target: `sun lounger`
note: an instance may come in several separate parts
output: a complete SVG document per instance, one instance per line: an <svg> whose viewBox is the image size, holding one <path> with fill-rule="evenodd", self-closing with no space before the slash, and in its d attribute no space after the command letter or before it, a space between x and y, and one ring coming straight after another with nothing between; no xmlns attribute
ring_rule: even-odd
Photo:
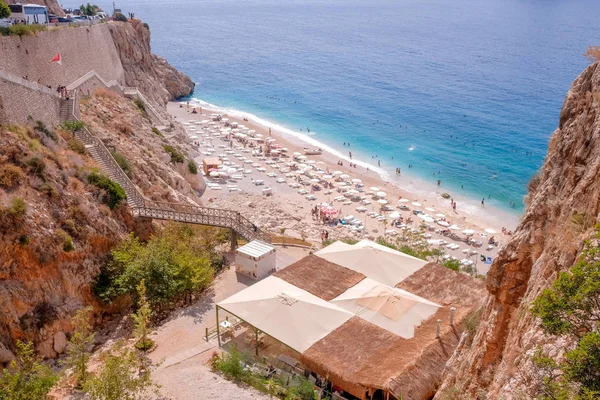
<svg viewBox="0 0 600 400"><path fill-rule="evenodd" d="M254 184L257 186L264 185L264 180L256 180L255 179Z"/></svg>
<svg viewBox="0 0 600 400"><path fill-rule="evenodd" d="M246 169L242 171L244 172L242 173L247 174L251 174L253 172L252 169Z"/></svg>
<svg viewBox="0 0 600 400"><path fill-rule="evenodd" d="M277 174L276 174L272 172L268 173L267 172L267 176L271 178L273 178L277 177Z"/></svg>
<svg viewBox="0 0 600 400"><path fill-rule="evenodd" d="M370 200L366 199L362 200L362 202L364 205L368 205L372 203Z"/></svg>
<svg viewBox="0 0 600 400"><path fill-rule="evenodd" d="M275 180L277 181L275 182L280 183L284 183L287 181L283 178L279 178Z"/></svg>
<svg viewBox="0 0 600 400"><path fill-rule="evenodd" d="M272 189L270 188L264 188L266 189L262 189L262 194L267 196L272 195Z"/></svg>
<svg viewBox="0 0 600 400"><path fill-rule="evenodd" d="M367 210L367 208L365 207L359 206L361 207L357 207L356 210L356 211L361 212L366 212Z"/></svg>
<svg viewBox="0 0 600 400"><path fill-rule="evenodd" d="M256 168L256 170L260 172L264 172L267 170L263 167Z"/></svg>
<svg viewBox="0 0 600 400"><path fill-rule="evenodd" d="M243 176L238 174L235 174L231 176L232 179L237 180L243 179Z"/></svg>
<svg viewBox="0 0 600 400"><path fill-rule="evenodd" d="M302 195L305 195L309 192L305 189L300 189L299 188L298 193Z"/></svg>
<svg viewBox="0 0 600 400"><path fill-rule="evenodd" d="M305 198L308 200L316 200L316 196L314 195L307 195Z"/></svg>
<svg viewBox="0 0 600 400"><path fill-rule="evenodd" d="M209 186L209 189L214 190L222 190L222 187L218 186Z"/></svg>
<svg viewBox="0 0 600 400"><path fill-rule="evenodd" d="M334 199L334 200L339 202L340 201L345 201L345 197L343 196L339 196L335 198Z"/></svg>

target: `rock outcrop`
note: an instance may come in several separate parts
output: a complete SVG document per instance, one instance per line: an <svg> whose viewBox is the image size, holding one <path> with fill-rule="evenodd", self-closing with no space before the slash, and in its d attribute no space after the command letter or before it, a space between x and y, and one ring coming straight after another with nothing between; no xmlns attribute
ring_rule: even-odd
<svg viewBox="0 0 600 400"><path fill-rule="evenodd" d="M437 396L442 399L449 393L463 393L466 398L513 399L527 398L531 384L531 355L539 345L556 358L565 344L543 334L536 319L529 311L533 301L543 289L550 286L560 271L568 270L573 264L598 220L600 208L600 66L598 62L589 67L576 79L566 97L560 116L559 126L552 136L543 168L529 185L528 206L520 224L510 241L499 254L492 266L487 279L488 296L484 303L481 321L473 338L464 337L461 345L448 364L444 383Z"/></svg>
<svg viewBox="0 0 600 400"><path fill-rule="evenodd" d="M150 31L147 25L136 19L132 19L126 23L120 22L110 22L109 29L120 57L125 73L125 85L138 87L144 94L157 103L164 106L168 101L191 94L194 88L194 84L190 78L183 74L167 63L165 59L151 53L150 44Z"/></svg>

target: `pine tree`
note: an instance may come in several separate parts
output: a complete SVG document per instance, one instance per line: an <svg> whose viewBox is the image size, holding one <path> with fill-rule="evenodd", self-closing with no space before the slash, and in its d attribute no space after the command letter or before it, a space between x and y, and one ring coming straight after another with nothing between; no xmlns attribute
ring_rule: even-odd
<svg viewBox="0 0 600 400"><path fill-rule="evenodd" d="M90 357L90 353L94 342L94 332L92 332L89 320L92 310L90 306L86 308L78 310L72 319L72 323L74 328L74 332L67 349L67 356L65 363L68 367L73 368L77 380L76 387L81 387L85 384L87 377L87 363Z"/></svg>

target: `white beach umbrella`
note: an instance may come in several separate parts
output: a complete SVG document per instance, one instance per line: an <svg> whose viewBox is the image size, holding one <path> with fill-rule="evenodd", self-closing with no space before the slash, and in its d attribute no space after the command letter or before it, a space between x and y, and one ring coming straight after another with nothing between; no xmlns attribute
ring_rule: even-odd
<svg viewBox="0 0 600 400"><path fill-rule="evenodd" d="M444 221L437 221L437 224L444 227L448 227L451 225L448 222Z"/></svg>
<svg viewBox="0 0 600 400"><path fill-rule="evenodd" d="M471 229L465 229L467 230L463 230L462 233L468 236L474 235L475 231Z"/></svg>
<svg viewBox="0 0 600 400"><path fill-rule="evenodd" d="M430 223L434 222L434 219L432 217L425 214L419 214L418 217L424 221L428 223Z"/></svg>
<svg viewBox="0 0 600 400"><path fill-rule="evenodd" d="M350 176L346 174L344 174L340 175L340 178L343 179L349 179L350 177Z"/></svg>
<svg viewBox="0 0 600 400"><path fill-rule="evenodd" d="M490 234L495 234L498 233L494 230L490 228L486 228L485 231L486 232Z"/></svg>
<svg viewBox="0 0 600 400"><path fill-rule="evenodd" d="M380 188L376 187L370 187L369 189L374 192L376 192L380 191Z"/></svg>
<svg viewBox="0 0 600 400"><path fill-rule="evenodd" d="M319 183L320 181L321 180L314 178L316 179L311 179L310 182L315 183Z"/></svg>
<svg viewBox="0 0 600 400"><path fill-rule="evenodd" d="M307 158L307 156L303 155L297 156L297 158L301 160L306 160Z"/></svg>
<svg viewBox="0 0 600 400"><path fill-rule="evenodd" d="M401 214L400 213L396 211L397 212L393 212L388 215L389 218L394 218L392 219L399 218Z"/></svg>
<svg viewBox="0 0 600 400"><path fill-rule="evenodd" d="M293 152L293 154L292 152L293 156L300 156L303 154L299 152Z"/></svg>
<svg viewBox="0 0 600 400"><path fill-rule="evenodd" d="M317 162L314 160L307 160L306 163L309 164L314 164Z"/></svg>
<svg viewBox="0 0 600 400"><path fill-rule="evenodd" d="M325 174L325 171L321 170L319 170L315 172L316 174L321 175Z"/></svg>
<svg viewBox="0 0 600 400"><path fill-rule="evenodd" d="M378 191L376 194L377 197L383 198L387 196L387 193L382 191Z"/></svg>
<svg viewBox="0 0 600 400"><path fill-rule="evenodd" d="M348 190L346 193L353 195L358 195L360 192L356 190L352 189Z"/></svg>
<svg viewBox="0 0 600 400"><path fill-rule="evenodd" d="M435 212L436 210L434 208L430 207L426 207L425 210L431 212Z"/></svg>
<svg viewBox="0 0 600 400"><path fill-rule="evenodd" d="M454 224L453 226L452 224L449 228L452 230L460 230L460 226L459 228L458 226Z"/></svg>
<svg viewBox="0 0 600 400"><path fill-rule="evenodd" d="M219 172L215 171L213 171L209 173L210 177L219 177L220 173L219 175Z"/></svg>
<svg viewBox="0 0 600 400"><path fill-rule="evenodd" d="M337 175L335 176L343 175L343 172L341 171L337 171L337 170L333 172L332 175Z"/></svg>
<svg viewBox="0 0 600 400"><path fill-rule="evenodd" d="M408 203L409 201L408 199L404 198L400 199L397 201L400 203Z"/></svg>
<svg viewBox="0 0 600 400"><path fill-rule="evenodd" d="M446 216L446 215L442 213L437 213L439 214L435 214L435 216L441 218L445 218Z"/></svg>
<svg viewBox="0 0 600 400"><path fill-rule="evenodd" d="M333 175L329 174L327 174L322 177L325 179L332 179L333 177Z"/></svg>
<svg viewBox="0 0 600 400"><path fill-rule="evenodd" d="M414 206L418 207L422 206L422 204L418 202L415 201L415 202L410 203Z"/></svg>
<svg viewBox="0 0 600 400"><path fill-rule="evenodd" d="M377 202L382 205L384 205L388 204L388 201L384 199L379 199Z"/></svg>
<svg viewBox="0 0 600 400"><path fill-rule="evenodd" d="M362 183L362 180L357 178L355 178L350 181L355 184L358 183Z"/></svg>

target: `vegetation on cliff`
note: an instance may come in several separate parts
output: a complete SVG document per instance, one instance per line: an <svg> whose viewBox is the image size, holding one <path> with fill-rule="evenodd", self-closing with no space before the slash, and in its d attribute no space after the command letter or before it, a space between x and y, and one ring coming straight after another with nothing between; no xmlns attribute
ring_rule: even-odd
<svg viewBox="0 0 600 400"><path fill-rule="evenodd" d="M600 233L596 233L595 238L587 242L578 262L569 271L561 272L550 288L545 288L533 303L532 313L540 318L542 328L546 334L565 337L574 345L566 350L563 361L558 362L546 356L539 349L533 360L538 370L539 381L536 398L543 399L590 399L600 397Z"/></svg>

